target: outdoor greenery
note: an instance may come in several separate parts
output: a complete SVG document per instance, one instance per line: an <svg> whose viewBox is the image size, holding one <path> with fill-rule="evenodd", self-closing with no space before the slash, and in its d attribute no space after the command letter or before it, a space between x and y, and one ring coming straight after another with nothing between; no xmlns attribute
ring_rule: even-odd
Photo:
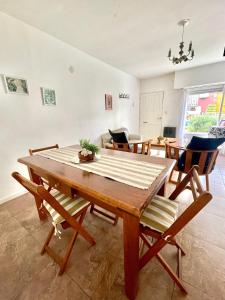
<svg viewBox="0 0 225 300"><path fill-rule="evenodd" d="M100 149L97 145L90 143L90 140L86 139L81 139L80 142L80 147L81 145L82 149L85 149L92 152L93 154L96 153L96 154L98 153Z"/></svg>
<svg viewBox="0 0 225 300"><path fill-rule="evenodd" d="M210 127L213 126L217 125L217 120L214 116L206 115L201 115L199 116L192 116L192 117L188 122L186 130L189 132L208 132Z"/></svg>

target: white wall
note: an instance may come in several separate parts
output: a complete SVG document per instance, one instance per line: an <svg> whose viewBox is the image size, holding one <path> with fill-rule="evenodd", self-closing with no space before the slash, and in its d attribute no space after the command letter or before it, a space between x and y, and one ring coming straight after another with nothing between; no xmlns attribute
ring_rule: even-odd
<svg viewBox="0 0 225 300"><path fill-rule="evenodd" d="M225 81L225 62L217 62L219 63L215 63L201 66L184 70L178 71L175 72L174 88L182 88L191 87L209 84L224 83Z"/></svg>
<svg viewBox="0 0 225 300"><path fill-rule="evenodd" d="M0 54L0 74L20 76L28 80L29 96L6 94L3 85L0 81L0 203L20 192L22 188L9 176L14 169L26 174L26 168L17 162L17 158L28 155L28 148L40 147L57 143L61 146L76 144L80 138L90 138L95 142L99 142L99 136L109 128L114 129L118 127L125 126L129 128L131 132L138 132L139 124L139 81L135 78L112 67L60 41L16 19L0 13L0 37L1 41ZM56 91L57 105L53 107L43 106L41 101L40 86L52 88ZM104 105L104 93L113 93L113 111L105 111ZM121 92L129 93L131 96L130 100L119 100L117 95ZM69 69L70 65L74 67L74 74L70 74Z"/></svg>
<svg viewBox="0 0 225 300"><path fill-rule="evenodd" d="M183 93L181 89L174 90L174 73L171 73L166 75L152 78L148 79L141 80L141 93L149 93L159 91L163 91L164 93L163 114L162 127L167 126L172 126L179 127L180 114L182 107L182 99ZM178 128L177 131L178 133Z"/></svg>

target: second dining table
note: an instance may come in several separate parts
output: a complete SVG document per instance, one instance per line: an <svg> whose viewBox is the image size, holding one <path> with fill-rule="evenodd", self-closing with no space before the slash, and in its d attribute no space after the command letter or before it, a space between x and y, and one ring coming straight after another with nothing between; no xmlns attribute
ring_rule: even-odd
<svg viewBox="0 0 225 300"><path fill-rule="evenodd" d="M123 219L124 258L125 290L128 299L135 299L138 291L139 255L139 227L140 217L144 209L156 194L164 195L165 191L165 187L168 177L176 162L174 160L158 157L149 156L106 149L101 149L101 154L112 158L113 159L130 161L134 164L144 162L150 165L161 166L160 172L147 188L139 188L98 174L66 164L59 160L51 159L42 155L36 155L19 158L18 161L28 167L31 180L40 185L40 177L44 178L53 186L64 193L69 194L74 191L79 195L90 201L90 202L110 211ZM40 199L35 199L40 219L47 218L39 211L40 203ZM77 153L79 146L75 145L67 148ZM120 173L120 169L118 169L118 174Z"/></svg>

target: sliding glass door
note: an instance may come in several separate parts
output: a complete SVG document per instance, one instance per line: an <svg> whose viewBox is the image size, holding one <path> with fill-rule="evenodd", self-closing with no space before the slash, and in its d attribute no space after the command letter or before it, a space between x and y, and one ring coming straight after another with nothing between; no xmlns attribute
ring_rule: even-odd
<svg viewBox="0 0 225 300"><path fill-rule="evenodd" d="M225 114L224 85L220 85L218 86L213 86L205 88L197 89L192 89L188 91L187 100L185 119L185 133L190 135L194 134L199 135L203 135L209 132L211 126L215 126L220 124L221 120L225 120Z"/></svg>

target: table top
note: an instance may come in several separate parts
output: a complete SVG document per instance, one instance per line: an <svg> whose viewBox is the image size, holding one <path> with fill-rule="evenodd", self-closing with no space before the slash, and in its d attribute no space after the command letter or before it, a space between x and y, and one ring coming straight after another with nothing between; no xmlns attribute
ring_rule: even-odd
<svg viewBox="0 0 225 300"><path fill-rule="evenodd" d="M153 139L151 142L151 145L157 147L165 147L165 143L169 143L173 144L175 143L177 144L178 142L176 138L167 138L163 139L159 144L157 139Z"/></svg>
<svg viewBox="0 0 225 300"><path fill-rule="evenodd" d="M122 210L139 217L142 211L150 200L159 190L172 170L176 162L175 160L168 159L137 154L106 149L101 149L101 153L140 161L144 161L156 164L160 164L165 166L165 168L148 189L145 190L137 188L85 171L58 162L38 155L29 156L17 159L19 162L35 170L45 174L61 182L70 187L75 189L79 192L83 193L92 198L118 209ZM75 144L74 148L79 148Z"/></svg>
<svg viewBox="0 0 225 300"><path fill-rule="evenodd" d="M132 141L132 139L127 142L130 144L140 144L145 143L151 140L152 139L133 139Z"/></svg>

